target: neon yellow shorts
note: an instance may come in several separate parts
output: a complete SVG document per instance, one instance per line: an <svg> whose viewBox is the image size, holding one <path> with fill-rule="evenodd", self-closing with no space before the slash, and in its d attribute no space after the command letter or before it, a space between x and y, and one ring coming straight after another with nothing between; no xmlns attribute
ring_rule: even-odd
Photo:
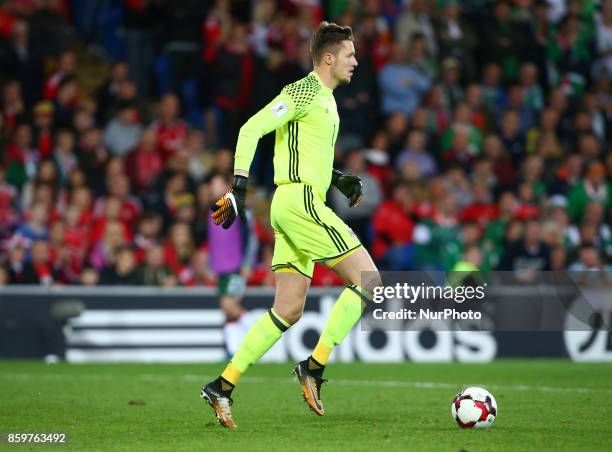
<svg viewBox="0 0 612 452"><path fill-rule="evenodd" d="M278 186L273 198L271 208L271 223L275 233L275 244L272 265L273 270L291 269L296 270L308 277L312 277L315 260L328 263L359 248L361 244L354 232L328 207L324 203L324 198L316 194L310 185L299 183L292 183Z"/></svg>

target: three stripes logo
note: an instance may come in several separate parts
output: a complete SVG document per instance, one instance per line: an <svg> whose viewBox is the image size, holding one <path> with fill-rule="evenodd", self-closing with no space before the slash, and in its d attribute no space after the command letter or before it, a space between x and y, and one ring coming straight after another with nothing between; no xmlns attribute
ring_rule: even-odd
<svg viewBox="0 0 612 452"><path fill-rule="evenodd" d="M297 122L289 122L288 125L289 135L288 139L289 157L289 177L290 181L300 183L301 181L299 175L299 164L298 141L298 134L299 128Z"/></svg>
<svg viewBox="0 0 612 452"><path fill-rule="evenodd" d="M339 232L332 226L330 226L322 222L314 207L314 197L311 186L305 185L304 188L304 202L305 208L308 213L315 221L315 222L323 227L340 254L349 249L346 243Z"/></svg>

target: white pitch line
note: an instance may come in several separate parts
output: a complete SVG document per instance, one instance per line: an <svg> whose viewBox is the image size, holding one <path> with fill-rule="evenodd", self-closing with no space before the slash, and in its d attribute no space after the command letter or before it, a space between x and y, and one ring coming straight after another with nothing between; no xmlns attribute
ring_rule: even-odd
<svg viewBox="0 0 612 452"><path fill-rule="evenodd" d="M482 385L492 390L501 390L523 392L537 391L559 393L612 393L612 388L566 387L535 385L485 384L481 383L465 384L461 385L454 383L418 381L380 380L366 380L332 379L331 384L343 386L364 386L394 388L433 389L458 389L462 387ZM33 374L29 373L5 373L0 374L0 379L9 380L17 379L22 380L42 379L51 380L115 380L129 376L125 374L109 374L105 373L93 374L70 374L48 373ZM147 374L135 374L128 377L135 378L145 381L191 381L204 383L216 377L208 375L186 374L178 376ZM253 377L245 376L240 381L246 383L267 383L271 382L285 384L294 384L294 380L290 378L266 377Z"/></svg>

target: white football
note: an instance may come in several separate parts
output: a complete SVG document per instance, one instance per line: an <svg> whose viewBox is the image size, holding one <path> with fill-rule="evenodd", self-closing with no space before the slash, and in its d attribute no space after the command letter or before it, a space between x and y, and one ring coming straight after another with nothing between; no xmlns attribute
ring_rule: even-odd
<svg viewBox="0 0 612 452"><path fill-rule="evenodd" d="M483 388L479 387L469 387L462 390L455 397L451 405L451 412L452 416L461 428L471 429L472 428L487 428L491 427L496 418L498 410L496 401L492 394Z"/></svg>

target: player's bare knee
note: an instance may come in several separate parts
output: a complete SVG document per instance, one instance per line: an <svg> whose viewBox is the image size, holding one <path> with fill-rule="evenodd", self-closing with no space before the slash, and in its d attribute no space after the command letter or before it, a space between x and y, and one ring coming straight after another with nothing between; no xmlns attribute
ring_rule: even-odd
<svg viewBox="0 0 612 452"><path fill-rule="evenodd" d="M298 322L302 315L302 312L300 311L295 311L287 315L286 321L291 325L292 325Z"/></svg>
<svg viewBox="0 0 612 452"><path fill-rule="evenodd" d="M274 310L283 320L292 325L298 322L302 315L303 309L303 304L299 307L295 307L283 305L277 305L275 302Z"/></svg>
<svg viewBox="0 0 612 452"><path fill-rule="evenodd" d="M383 285L381 276L379 271L369 271L362 274L362 288L370 294L374 294L375 288L379 287Z"/></svg>

